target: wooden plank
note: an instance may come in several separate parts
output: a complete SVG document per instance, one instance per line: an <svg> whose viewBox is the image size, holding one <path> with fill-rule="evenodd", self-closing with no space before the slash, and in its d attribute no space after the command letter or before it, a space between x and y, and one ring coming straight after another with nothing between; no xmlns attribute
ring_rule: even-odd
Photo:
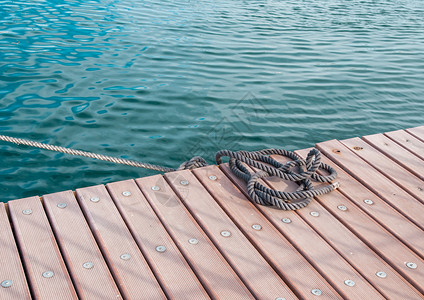
<svg viewBox="0 0 424 300"><path fill-rule="evenodd" d="M395 184L382 174L372 167L359 157L352 152L340 142L335 140L317 144L317 147L328 157L344 169L365 186L374 192L388 203L389 203L413 222L422 229L424 229L424 205Z"/></svg>
<svg viewBox="0 0 424 300"><path fill-rule="evenodd" d="M297 252L294 248L266 219L241 193L236 191L236 187L222 172L216 165L193 170L193 172L201 183L206 187L209 192L243 232L267 260L278 272L281 277L286 279L291 288L295 289L302 299L311 299L317 297L312 292L316 293L318 288L321 299L335 299L341 297L337 293L317 272L302 255ZM209 176L217 176L216 180L209 179ZM252 228L259 225L261 227Z"/></svg>
<svg viewBox="0 0 424 300"><path fill-rule="evenodd" d="M72 191L63 191L65 192L56 193L43 196L44 205L62 254L74 283L79 299L122 299L118 289L112 277L88 225Z"/></svg>
<svg viewBox="0 0 424 300"><path fill-rule="evenodd" d="M253 297L235 273L212 243L181 202L161 175L158 175L149 177L137 179L136 182L171 236L211 296L216 299L253 299Z"/></svg>
<svg viewBox="0 0 424 300"><path fill-rule="evenodd" d="M409 133L413 135L419 139L424 142L424 126L420 126L418 127L412 128L405 130Z"/></svg>
<svg viewBox="0 0 424 300"><path fill-rule="evenodd" d="M106 189L103 185L90 187L76 190L77 198L87 220L112 274L119 287L123 297L129 299L164 299L166 298L151 270L130 233Z"/></svg>
<svg viewBox="0 0 424 300"><path fill-rule="evenodd" d="M207 191L190 171L185 170L183 171L167 173L165 176L170 184L196 220L223 255L236 271L242 280L248 285L258 298L263 299L273 299L281 297L288 299L298 299L290 289L237 227L214 200ZM190 182L186 186L182 182ZM223 232L228 234L228 236L223 236Z"/></svg>
<svg viewBox="0 0 424 300"><path fill-rule="evenodd" d="M399 131L394 131L385 133L384 135L388 137L411 152L412 153L417 156L424 160L424 142L418 139L414 136L403 130L397 130Z"/></svg>
<svg viewBox="0 0 424 300"><path fill-rule="evenodd" d="M420 299L418 292L384 261L363 242L360 240L338 220L321 205L316 201L312 201L306 208L295 211L312 227L342 256L353 266L375 287L386 297L390 299ZM289 186L285 181L279 180L274 180L268 183L273 189L282 190L286 190ZM318 197L324 201L329 197L336 197L338 193L332 193ZM380 278L375 274L378 272L385 272L386 278ZM275 157L279 162L286 162L286 160ZM348 199L341 199L343 204ZM318 213L318 216L313 216L312 213Z"/></svg>
<svg viewBox="0 0 424 300"><path fill-rule="evenodd" d="M383 299L384 297L368 283L366 279L361 275L344 259L294 211L284 211L265 206L254 204L267 218L295 247L324 277L330 283L348 299ZM245 182L235 176L230 170L227 164L223 164L219 166L224 172L246 196L248 195ZM351 280L355 282L355 286L349 286L345 284L345 280ZM267 185L263 180L262 184Z"/></svg>
<svg viewBox="0 0 424 300"><path fill-rule="evenodd" d="M375 168L410 194L423 203L424 201L424 181L414 175L380 152L361 139L357 138L342 140L341 143L343 144L364 160L370 165ZM424 167L424 162L422 164Z"/></svg>
<svg viewBox="0 0 424 300"><path fill-rule="evenodd" d="M353 178L324 155L321 156L322 162L330 165L337 171L338 175L336 181L340 183L339 191L376 221L389 231L418 255L424 258L424 236L421 229L414 224L388 204ZM306 157L310 149L296 151L300 156Z"/></svg>
<svg viewBox="0 0 424 300"><path fill-rule="evenodd" d="M398 240L361 210L348 199L338 192L333 192L329 194L315 198L342 223L351 231L365 243L375 252L387 262L399 273L418 289L422 294L424 291L424 263L422 259L411 251ZM415 269L408 268L405 262L414 262L419 267ZM340 205L344 206L345 210L339 209Z"/></svg>
<svg viewBox="0 0 424 300"><path fill-rule="evenodd" d="M209 297L187 263L153 211L151 207L133 180L127 180L108 184L107 188L137 243L146 258L149 262L166 293L169 299L209 299ZM155 249L160 246L165 248L165 252L159 252Z"/></svg>
<svg viewBox="0 0 424 300"><path fill-rule="evenodd" d="M383 134L375 134L362 137L362 139L389 157L394 161L422 180L424 180L424 161L418 157ZM424 151L424 144L421 145Z"/></svg>
<svg viewBox="0 0 424 300"><path fill-rule="evenodd" d="M0 291L0 299L14 300L15 299L31 299L31 297L18 251L11 228L4 203L0 203L0 229L1 227L0 236L0 284L1 282Z"/></svg>
<svg viewBox="0 0 424 300"><path fill-rule="evenodd" d="M32 197L28 198L10 201L9 200L8 205L16 238L32 293L32 296L37 299L50 299L54 300L65 299L77 299L77 295L75 291L53 234L39 198L37 197Z"/></svg>

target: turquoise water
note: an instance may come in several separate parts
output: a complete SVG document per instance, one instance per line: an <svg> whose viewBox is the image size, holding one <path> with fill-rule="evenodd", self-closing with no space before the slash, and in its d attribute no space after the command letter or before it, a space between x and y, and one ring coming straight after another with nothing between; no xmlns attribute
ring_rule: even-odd
<svg viewBox="0 0 424 300"><path fill-rule="evenodd" d="M317 142L335 138L339 139L423 125L424 107L424 1L374 1L366 0L326 1L322 0L256 1L223 0L187 1L94 1L0 0L0 133L108 155L119 156L174 167L194 155L202 155L212 164L215 151L223 148L253 150L276 147L292 150L312 146ZM155 172L1 143L0 192L2 201L149 175Z"/></svg>

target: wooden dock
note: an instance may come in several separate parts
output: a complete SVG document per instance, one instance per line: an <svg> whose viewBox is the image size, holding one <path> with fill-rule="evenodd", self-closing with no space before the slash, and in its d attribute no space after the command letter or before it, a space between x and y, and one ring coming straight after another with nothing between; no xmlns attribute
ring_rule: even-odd
<svg viewBox="0 0 424 300"><path fill-rule="evenodd" d="M181 171L68 191L0 203L0 299L211 299L376 299L424 299L424 126L339 141L333 140L315 145L323 154L323 161L337 168L339 190L314 199L306 208L296 211L284 211L252 204L246 196L245 183L233 176L227 165L202 167L193 171ZM293 184L270 178L264 184L280 190L295 190ZM306 149L296 152L302 156L308 154Z"/></svg>

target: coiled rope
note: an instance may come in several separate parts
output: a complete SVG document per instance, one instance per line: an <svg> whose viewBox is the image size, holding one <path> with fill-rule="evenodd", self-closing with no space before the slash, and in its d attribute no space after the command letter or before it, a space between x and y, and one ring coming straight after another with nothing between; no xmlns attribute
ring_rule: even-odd
<svg viewBox="0 0 424 300"><path fill-rule="evenodd" d="M252 201L262 205L274 206L284 210L294 210L302 208L308 205L311 201L312 197L322 195L331 192L339 186L337 182L318 189L314 188L312 181L325 182L330 182L336 178L337 174L335 170L328 165L321 162L321 153L316 149L312 149L305 160L293 152L280 149L267 149L253 152L243 151L234 152L227 150L222 150L216 153L216 162L221 165L223 156L230 157L229 164L230 168L233 173L247 182L248 193ZM179 170L192 169L209 165L201 156L196 156L180 165L177 169L115 157L98 154L90 152L72 149L4 135L0 135L0 140L20 145L24 145L78 156L82 156L110 162L148 169L164 172L170 172ZM299 184L299 188L294 192L286 192L270 189L261 184L258 180L273 176L277 176L282 179L295 182ZM269 156L272 155L278 155L287 157L293 160L283 164L278 162ZM318 169L326 170L331 174L327 176L323 176L316 173ZM246 164L260 171L252 173L247 169ZM292 170L297 167L300 171L297 173Z"/></svg>

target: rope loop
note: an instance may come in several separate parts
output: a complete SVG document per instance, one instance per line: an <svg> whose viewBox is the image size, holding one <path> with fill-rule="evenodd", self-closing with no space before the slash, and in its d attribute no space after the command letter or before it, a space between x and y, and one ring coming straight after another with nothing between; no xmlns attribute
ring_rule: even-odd
<svg viewBox="0 0 424 300"><path fill-rule="evenodd" d="M318 149L313 148L308 154L305 160L293 152L281 149L266 149L254 152L242 151L235 152L228 150L221 150L216 155L216 162L221 165L223 157L229 157L229 165L232 172L238 177L247 182L247 186L248 194L252 201L262 205L273 206L285 210L296 210L307 206L311 201L313 197L325 194L331 192L339 186L338 182L315 189L311 181L323 182L331 182L336 178L337 172L330 166L321 162L321 154ZM260 179L268 178L269 177L276 176L287 181L293 181L300 186L293 192L288 192L280 191L268 188L260 183ZM292 159L286 163L281 163L272 158L270 155L278 155ZM331 174L325 176L315 173L318 169L325 170ZM248 171L247 165L259 171L253 172Z"/></svg>

